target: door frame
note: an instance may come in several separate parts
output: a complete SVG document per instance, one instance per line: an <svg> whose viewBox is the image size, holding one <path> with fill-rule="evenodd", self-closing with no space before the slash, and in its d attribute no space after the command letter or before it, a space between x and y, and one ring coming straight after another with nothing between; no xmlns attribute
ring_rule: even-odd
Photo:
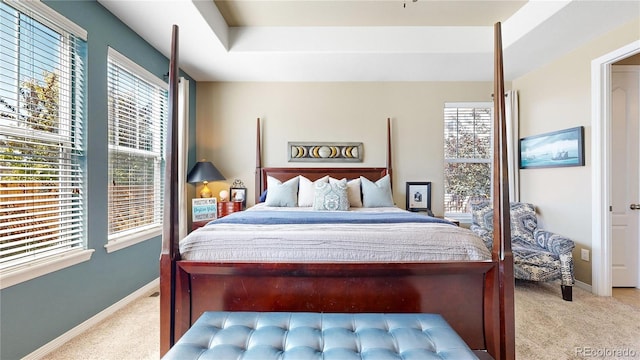
<svg viewBox="0 0 640 360"><path fill-rule="evenodd" d="M610 127L611 119L611 64L640 52L640 41L635 41L627 45L593 60L591 64L592 94L592 123L591 142L592 178L592 293L601 296L612 296L612 255L610 203L610 187L611 131Z"/></svg>

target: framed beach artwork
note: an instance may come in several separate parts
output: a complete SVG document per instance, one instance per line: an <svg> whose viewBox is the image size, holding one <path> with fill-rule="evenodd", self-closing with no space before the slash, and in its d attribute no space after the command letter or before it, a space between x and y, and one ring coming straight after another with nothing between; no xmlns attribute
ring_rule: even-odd
<svg viewBox="0 0 640 360"><path fill-rule="evenodd" d="M519 165L520 169L541 168L558 167L581 166L585 166L584 153L584 126L576 127L523 138L519 141Z"/></svg>

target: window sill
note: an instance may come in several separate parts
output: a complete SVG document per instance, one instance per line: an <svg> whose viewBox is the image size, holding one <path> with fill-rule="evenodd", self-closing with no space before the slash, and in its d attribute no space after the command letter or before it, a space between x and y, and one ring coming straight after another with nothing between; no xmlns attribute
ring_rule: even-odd
<svg viewBox="0 0 640 360"><path fill-rule="evenodd" d="M472 217L470 213L446 213L445 212L444 217L457 220L458 221L462 224L470 224L472 221Z"/></svg>
<svg viewBox="0 0 640 360"><path fill-rule="evenodd" d="M150 239L154 237L162 235L162 228L158 226L153 228L130 234L111 239L108 242L105 246L104 246L108 254L128 247Z"/></svg>
<svg viewBox="0 0 640 360"><path fill-rule="evenodd" d="M17 267L0 272L0 277L2 280L0 283L0 289L4 289L9 287L35 278L44 275L84 262L90 260L92 255L95 250L91 249L81 249L71 251Z"/></svg>

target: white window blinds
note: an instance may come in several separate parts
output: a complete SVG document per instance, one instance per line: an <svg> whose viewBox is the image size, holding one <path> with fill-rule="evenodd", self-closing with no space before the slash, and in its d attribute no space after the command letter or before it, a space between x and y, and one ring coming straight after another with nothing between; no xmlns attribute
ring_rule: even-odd
<svg viewBox="0 0 640 360"><path fill-rule="evenodd" d="M11 3L0 2L0 119L0 270L5 269L83 247L85 212L84 204L83 143L86 43L81 37L87 36L83 30L65 23L57 25L58 18L53 19L42 12L45 7L38 2ZM69 28L78 29L81 34L70 32Z"/></svg>
<svg viewBox="0 0 640 360"><path fill-rule="evenodd" d="M444 143L445 165L445 214L452 216L456 213L467 213L469 201L478 198L490 198L491 190L492 123L492 103L446 103L444 109Z"/></svg>
<svg viewBox="0 0 640 360"><path fill-rule="evenodd" d="M109 49L108 61L109 175L109 241L161 226L162 222L164 170L164 144L168 114L167 84L123 56L113 49Z"/></svg>

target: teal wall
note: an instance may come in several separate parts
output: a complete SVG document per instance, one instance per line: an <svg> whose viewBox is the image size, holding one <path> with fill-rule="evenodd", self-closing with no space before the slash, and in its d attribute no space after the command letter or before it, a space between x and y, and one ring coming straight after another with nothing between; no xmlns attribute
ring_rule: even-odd
<svg viewBox="0 0 640 360"><path fill-rule="evenodd" d="M85 126L87 191L87 247L95 250L91 260L5 289L0 291L0 358L4 360L18 359L34 351L100 312L146 284L159 277L160 236L109 254L104 249L107 239L107 158L107 46L111 47L162 79L168 71L168 59L152 47L98 3L94 1L44 1L47 5L88 31L88 86L87 117ZM182 73L190 82L190 123L195 125L195 107L196 83L187 75ZM189 156L190 164L195 163L194 130L191 130Z"/></svg>

